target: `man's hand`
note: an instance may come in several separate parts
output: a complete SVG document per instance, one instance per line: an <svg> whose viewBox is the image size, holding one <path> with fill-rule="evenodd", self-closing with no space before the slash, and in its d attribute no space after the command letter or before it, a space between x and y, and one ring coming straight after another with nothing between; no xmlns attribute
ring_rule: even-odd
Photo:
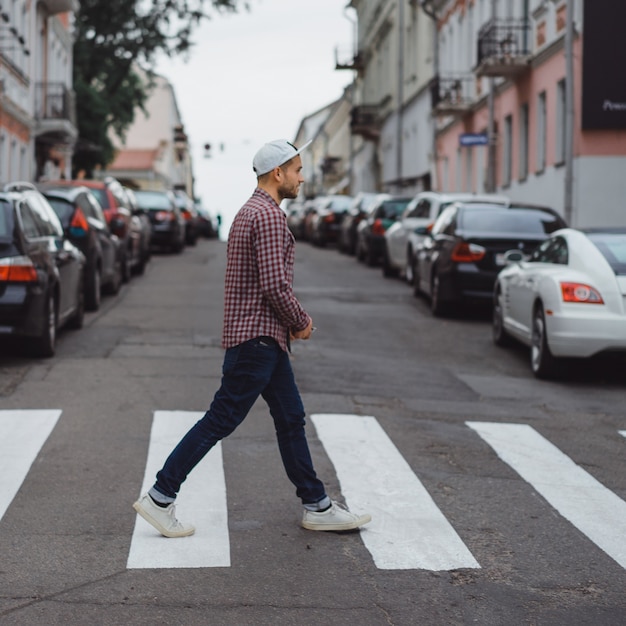
<svg viewBox="0 0 626 626"><path fill-rule="evenodd" d="M306 328L300 331L292 332L290 334L292 339L296 339L307 340L309 339L312 333L313 323L311 317L308 324Z"/></svg>

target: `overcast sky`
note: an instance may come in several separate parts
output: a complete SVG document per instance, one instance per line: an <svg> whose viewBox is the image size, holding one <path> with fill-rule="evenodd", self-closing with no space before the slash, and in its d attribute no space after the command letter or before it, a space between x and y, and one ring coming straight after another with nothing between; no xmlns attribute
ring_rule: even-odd
<svg viewBox="0 0 626 626"><path fill-rule="evenodd" d="M210 21L205 22L195 35L196 46L188 62L163 60L156 69L173 84L185 128L191 143L196 181L196 192L208 209L223 215L222 237L226 236L232 217L253 191L256 181L251 165L254 154L263 143L279 138L293 139L303 118L339 98L352 79L351 71L335 71L335 48L351 53L353 43L353 24L346 15L354 20L354 10L343 11L349 0L250 0L251 11L230 15L217 15ZM212 158L204 158L204 143L212 144Z"/></svg>

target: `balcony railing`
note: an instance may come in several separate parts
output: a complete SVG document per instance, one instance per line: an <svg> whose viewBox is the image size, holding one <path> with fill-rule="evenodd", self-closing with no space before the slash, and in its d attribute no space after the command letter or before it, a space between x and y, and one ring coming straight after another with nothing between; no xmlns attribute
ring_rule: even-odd
<svg viewBox="0 0 626 626"><path fill-rule="evenodd" d="M360 135L368 139L378 139L380 132L380 127L381 123L380 116L380 107L377 105L357 105L352 108L351 115L351 132L355 135Z"/></svg>
<svg viewBox="0 0 626 626"><path fill-rule="evenodd" d="M431 96L433 113L441 115L462 115L470 110L475 100L475 83L476 79L471 75L462 75L456 76L442 75L434 78L431 84Z"/></svg>
<svg viewBox="0 0 626 626"><path fill-rule="evenodd" d="M69 122L74 126L76 122L75 105L74 93L62 82L43 82L36 84L36 103L35 116L38 121L50 121Z"/></svg>
<svg viewBox="0 0 626 626"><path fill-rule="evenodd" d="M477 76L514 77L527 69L531 58L530 41L531 28L529 20L509 19L489 20L480 30L478 37L478 48L476 72Z"/></svg>
<svg viewBox="0 0 626 626"><path fill-rule="evenodd" d="M342 53L337 49L335 49L335 70L349 70L360 71L364 69L365 65L364 53L360 51L353 53Z"/></svg>

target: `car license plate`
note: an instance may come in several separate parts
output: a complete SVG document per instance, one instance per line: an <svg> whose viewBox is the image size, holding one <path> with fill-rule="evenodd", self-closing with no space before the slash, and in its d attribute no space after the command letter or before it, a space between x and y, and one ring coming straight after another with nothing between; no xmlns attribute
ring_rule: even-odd
<svg viewBox="0 0 626 626"><path fill-rule="evenodd" d="M505 254L503 253L500 253L496 254L495 259L496 265L500 266L504 266L506 263L505 258Z"/></svg>

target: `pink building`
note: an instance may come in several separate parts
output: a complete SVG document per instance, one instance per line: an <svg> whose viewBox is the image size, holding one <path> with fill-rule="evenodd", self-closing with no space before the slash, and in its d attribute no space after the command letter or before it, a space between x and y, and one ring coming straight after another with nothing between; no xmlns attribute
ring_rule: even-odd
<svg viewBox="0 0 626 626"><path fill-rule="evenodd" d="M445 0L435 3L438 17L437 33L439 66L435 106L436 117L437 179L441 191L497 191L521 202L549 205L565 215L574 227L601 226L626 226L626 82L617 80L612 68L626 67L626 46L621 32L626 21L626 3L604 0ZM568 77L566 35L568 6L573 8L573 73ZM568 151L567 82L570 77L573 83L573 148ZM491 150L488 144L489 130L493 129ZM572 198L569 210L565 205L568 195ZM572 175L568 184L568 162Z"/></svg>

